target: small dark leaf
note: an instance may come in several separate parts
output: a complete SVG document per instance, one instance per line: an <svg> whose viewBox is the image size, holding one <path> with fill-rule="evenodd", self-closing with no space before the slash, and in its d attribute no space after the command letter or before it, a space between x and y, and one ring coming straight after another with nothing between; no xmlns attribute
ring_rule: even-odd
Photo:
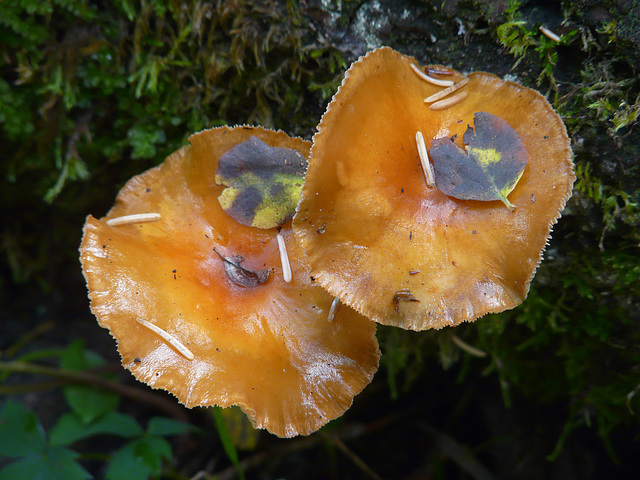
<svg viewBox="0 0 640 480"><path fill-rule="evenodd" d="M163 417L154 417L149 420L147 432L149 435L162 436L180 435L181 434L198 430L196 426L169 418Z"/></svg>
<svg viewBox="0 0 640 480"><path fill-rule="evenodd" d="M237 406L233 406L228 408L215 407L210 410L215 418L218 414L221 418L226 426L229 435L233 443L238 450L255 450L259 436L259 431L254 428L245 413Z"/></svg>
<svg viewBox="0 0 640 480"><path fill-rule="evenodd" d="M214 252L221 258L224 263L225 270L229 279L236 284L245 287L254 287L267 281L269 276L269 270L267 269L256 272L241 267L240 264L243 260L243 256L225 257L218 252L214 246Z"/></svg>
<svg viewBox="0 0 640 480"><path fill-rule="evenodd" d="M32 454L37 454L45 450L46 442L44 432L38 420L35 415L21 404L8 399L0 412L0 456L17 457Z"/></svg>
<svg viewBox="0 0 640 480"><path fill-rule="evenodd" d="M486 112L475 112L474 117L475 130L469 126L464 135L464 140L467 150L460 149L449 137L432 140L430 154L434 165L436 185L444 194L458 199L488 201L500 200L510 209L515 208L507 199L508 194L513 190L523 174L528 158L526 149L516 131L502 119Z"/></svg>
<svg viewBox="0 0 640 480"><path fill-rule="evenodd" d="M0 470L0 480L34 479L43 480L83 480L91 478L91 475L79 465L76 461L78 454L71 450L58 446L53 446L36 455L29 455L13 462Z"/></svg>
<svg viewBox="0 0 640 480"><path fill-rule="evenodd" d="M256 137L251 138L237 145L220 157L216 176L216 182L227 186L218 199L224 211L241 224L265 229L284 224L290 220L300 199L307 163L302 154L292 148L272 147Z"/></svg>
<svg viewBox="0 0 640 480"><path fill-rule="evenodd" d="M229 459L235 467L240 479L244 480L244 472L241 465L240 466L237 450L222 414L222 410L220 407L214 406L211 410L217 428L218 434L226 454Z"/></svg>
<svg viewBox="0 0 640 480"><path fill-rule="evenodd" d="M105 391L94 386L78 385L70 385L63 388L67 402L72 409L85 424L89 424L106 414L116 409L119 403L120 398L117 394ZM84 341L74 341L65 351L61 360L61 367L68 370L79 371L99 366L105 363L104 359L97 354L84 348Z"/></svg>
<svg viewBox="0 0 640 480"><path fill-rule="evenodd" d="M142 435L143 431L136 421L131 417L116 411L111 411L102 417L89 424L85 424L76 412L69 412L61 416L57 423L50 431L50 443L53 445L69 445L81 439L92 436L99 435L113 435L121 437L133 437Z"/></svg>
<svg viewBox="0 0 640 480"><path fill-rule="evenodd" d="M109 465L105 476L107 480L148 480L149 476L158 477L162 472L162 461L170 459L172 454L171 445L163 438L155 436L145 436L129 443L116 452L113 456Z"/></svg>

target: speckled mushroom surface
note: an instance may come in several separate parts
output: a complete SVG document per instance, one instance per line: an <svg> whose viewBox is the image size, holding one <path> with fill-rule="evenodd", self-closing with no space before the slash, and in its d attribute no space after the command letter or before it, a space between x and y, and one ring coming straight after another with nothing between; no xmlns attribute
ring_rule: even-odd
<svg viewBox="0 0 640 480"><path fill-rule="evenodd" d="M351 404L354 396L369 383L377 369L380 354L375 336L375 324L342 304L330 323L327 315L334 299L312 280L300 243L292 233L290 221L280 229L291 262L292 280L285 283L275 229L259 229L238 223L221 210L218 198L224 186L216 185L215 178L218 158L232 147L254 136L274 147L294 148L307 158L310 143L258 127L221 128L204 131L190 137L190 144L171 155L163 164L131 179L120 192L106 218L88 217L80 250L83 269L87 281L92 310L99 322L116 338L123 363L141 382L170 391L188 407L201 405L240 406L257 428L264 428L283 438L312 432L343 413ZM267 279L251 287L242 286L230 280L222 257L234 259L247 272L270 272ZM111 226L106 221L126 215L157 212L159 220ZM136 320L143 319L166 333L165 338ZM167 340L178 341L178 349Z"/></svg>
<svg viewBox="0 0 640 480"><path fill-rule="evenodd" d="M416 330L450 326L515 307L525 299L549 235L571 193L574 180L570 144L564 124L543 96L535 91L486 73L471 73L465 86L466 98L442 110L432 110L424 99L443 89L421 79L411 68L417 60L383 47L366 55L352 65L323 117L315 136L302 198L294 222L294 230L308 254L312 274L324 288L361 313L380 323ZM477 112L486 112L502 119L517 132L528 153L528 163L509 200L515 208L512 212L500 201L457 200L426 184L416 144L416 132L421 130L428 150L434 139L449 137L461 148L464 134ZM458 82L465 77L456 72L446 78Z"/></svg>

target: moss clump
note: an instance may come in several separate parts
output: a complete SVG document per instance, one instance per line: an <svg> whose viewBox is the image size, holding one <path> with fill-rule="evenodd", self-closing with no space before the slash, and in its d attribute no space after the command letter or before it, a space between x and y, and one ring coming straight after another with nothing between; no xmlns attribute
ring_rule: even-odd
<svg viewBox="0 0 640 480"><path fill-rule="evenodd" d="M540 71L536 80L537 87L548 81L551 91L557 94L558 86L554 73L554 69L560 59L558 49L573 42L578 32L574 29L558 33L559 43L540 32L539 28L544 26L541 19L526 19L521 10L521 2L517 0L510 0L505 11L505 21L496 27L495 33L497 40L517 59L514 65L514 70L527 56L531 49L538 53L536 64Z"/></svg>
<svg viewBox="0 0 640 480"><path fill-rule="evenodd" d="M127 178L157 163L184 143L189 134L215 125L256 123L309 137L321 113L323 99L337 88L344 62L340 53L332 47L304 44L300 13L294 3L267 1L256 6L253 2L237 0L210 3L204 2L116 1L109 10L86 0L63 2L52 0L41 2L0 2L0 49L0 140L12 154L0 167L0 173L8 184L1 195L6 209L28 206L42 212L48 208L40 200L66 208L71 217L82 219L89 211L86 201L106 207L113 192ZM7 240L3 246L16 278L25 278L59 256L54 250L42 252L42 259L34 258L35 250L19 248L32 227L21 218L14 217L7 224ZM76 232L60 231L56 234L77 236ZM76 181L93 180L92 187Z"/></svg>
<svg viewBox="0 0 640 480"><path fill-rule="evenodd" d="M575 26L574 11L564 11L568 29L559 44L543 36L537 29L539 24L526 19L519 2L511 1L505 12L504 21L493 30L495 37L516 59L514 70L531 69L538 72L537 84L549 84L556 108L565 120L574 147L577 179L573 196L554 234L526 301L513 311L488 316L454 330L420 334L383 330L381 334L382 361L385 365L393 394L409 389L431 358L438 357L443 367L456 370L462 383L477 375L495 376L506 405L514 405L526 397L542 404L565 406L565 424L557 427L557 444L548 452L550 460L558 458L573 431L583 428L596 428L612 459L619 455L610 440L612 434L626 427L638 428L638 419L631 413L640 410L638 379L640 372L640 354L635 346L640 340L640 267L637 260L640 241L640 173L637 161L640 132L638 126L638 97L640 90L636 67L620 51L616 25L603 21L593 29ZM475 359L456 346L455 335L488 356L483 360ZM558 60L566 47L578 58L577 69L569 62L561 64Z"/></svg>

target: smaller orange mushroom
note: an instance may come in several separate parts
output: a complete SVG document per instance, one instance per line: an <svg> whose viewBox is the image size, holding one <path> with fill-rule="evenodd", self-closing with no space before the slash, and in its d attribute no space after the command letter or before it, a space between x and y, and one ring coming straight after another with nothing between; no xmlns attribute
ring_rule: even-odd
<svg viewBox="0 0 640 480"><path fill-rule="evenodd" d="M350 67L342 84L327 109L315 135L302 199L294 219L294 230L308 254L311 272L323 287L346 304L379 323L417 330L450 326L515 307L525 299L549 235L571 193L574 180L569 139L561 119L540 93L486 73L463 74L447 70L446 79L435 86L414 59L385 47L368 53ZM487 124L503 133L512 130L526 151L518 157L485 143L481 133ZM453 152L451 159L475 163L474 178L467 177L464 169L446 173L452 164L445 157ZM479 174L486 177L480 192L470 187L459 189L458 180L477 180ZM466 152L474 128L483 151ZM509 175L494 171L498 158L509 158Z"/></svg>
<svg viewBox="0 0 640 480"><path fill-rule="evenodd" d="M93 312L100 323L116 338L124 366L138 379L153 387L167 389L188 407L203 405L240 406L257 428L264 428L283 438L312 432L343 413L351 404L354 396L369 383L377 369L380 354L375 336L375 325L345 305L331 311L335 300L314 282L306 264L304 253L288 222L278 228L257 228L239 223L224 212L218 198L225 186L216 185L217 160L232 148L254 137L274 148L293 149L305 158L309 153L310 143L258 127L219 128L204 131L190 137L190 145L174 153L161 165L131 179L119 193L115 205L102 220L88 216L80 251ZM284 279L287 267L291 278ZM286 267L282 249L287 253Z"/></svg>

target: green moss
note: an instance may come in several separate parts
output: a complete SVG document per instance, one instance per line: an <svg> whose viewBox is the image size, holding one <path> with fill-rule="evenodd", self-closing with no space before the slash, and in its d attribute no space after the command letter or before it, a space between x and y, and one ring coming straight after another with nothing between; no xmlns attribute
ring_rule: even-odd
<svg viewBox="0 0 640 480"><path fill-rule="evenodd" d="M540 23L530 25L525 21L520 9L522 3L518 0L510 0L505 11L505 21L497 26L495 33L498 41L517 59L513 67L515 69L527 56L531 48L538 53L538 64L540 71L536 81L537 85L541 86L544 82L548 82L550 89L557 93L558 87L554 74L554 69L558 61L558 54L557 50L559 45L567 45L571 43L578 31L572 31L559 35L560 41L556 41L547 37L539 31Z"/></svg>
<svg viewBox="0 0 640 480"><path fill-rule="evenodd" d="M443 368L459 371L458 381L463 382L475 375L494 377L507 407L523 396L545 405L565 404L567 409L565 427L557 432L558 442L555 451L549 451L550 458L557 458L568 437L581 428L596 427L606 447L610 433L625 425L639 426L638 419L629 414L629 408L640 409L640 398L631 394L638 383L638 369L640 354L635 346L640 340L640 332L630 311L640 312L640 266L635 255L593 248L568 253L560 260L548 260L542 263L528 297L522 305L513 310L484 317L471 324L435 332L413 333L384 328L379 334L383 354L382 361L393 397L409 389L435 359L439 359ZM486 359L475 358L457 346L451 339L455 335L487 355Z"/></svg>
<svg viewBox="0 0 640 480"><path fill-rule="evenodd" d="M499 41L517 60L514 69L522 61L527 52L530 47L534 47L536 43L533 32L526 28L526 23L519 12L520 2L517 0L511 0L505 12L506 20L496 27L496 34Z"/></svg>
<svg viewBox="0 0 640 480"><path fill-rule="evenodd" d="M478 346L491 354L491 364L485 373L497 372L505 400L509 404L513 393L533 397L542 402L567 402L569 408L565 430L565 435L583 425L586 418L594 418L604 440L618 426L637 422L626 409L626 399L637 383L637 367L640 357L633 345L640 335L626 307L640 295L640 269L634 256L593 251L569 255L564 267L544 263L541 269L542 282L536 282L525 303L513 311L490 316L477 322L479 342ZM551 281L547 275L552 268L557 280ZM557 453L565 437L560 435Z"/></svg>
<svg viewBox="0 0 640 480"><path fill-rule="evenodd" d="M115 189L130 177L158 163L186 142L188 135L206 128L227 124L260 124L309 138L322 112L322 102L336 90L346 65L341 53L334 47L305 45L297 4L268 1L257 6L247 0L232 0L210 3L117 0L109 11L83 0L41 2L0 2L0 70L0 140L12 155L0 164L0 174L8 184L2 191L3 204L47 210L44 200L66 210L71 218L81 219L90 211L101 215L113 201ZM54 233L42 224L43 232L15 215L6 224L5 258L13 258L14 278L26 279L36 271L46 269L59 254L44 247L9 253L7 245L29 245L23 238L27 231L42 239L46 235L71 236L66 243L77 243L77 231L62 230ZM100 211L87 207L100 204Z"/></svg>
<svg viewBox="0 0 640 480"><path fill-rule="evenodd" d="M637 241L640 237L640 209L637 202L633 200L630 194L621 189L606 185L602 181L591 174L591 167L589 163L578 162L575 167L577 179L575 186L576 194L582 198L592 202L593 206L599 209L602 215L602 230L599 241L599 248L604 251L604 241L606 233L615 229L617 223L621 223L630 229L631 241Z"/></svg>
<svg viewBox="0 0 640 480"><path fill-rule="evenodd" d="M627 76L615 71L613 60L607 60L596 63L588 63L581 73L581 81L578 85L580 90L570 97L569 101L574 103L573 107L575 111L579 110L582 114L589 113L593 115L590 120L604 125L608 134L615 139L622 130L636 125L640 114L640 93L638 89L639 83L636 78Z"/></svg>
<svg viewBox="0 0 640 480"><path fill-rule="evenodd" d="M315 49L303 46L299 32L300 16L294 5L268 1L255 8L251 2L229 1L216 4L118 1L115 12L107 14L86 2L78 0L61 5L51 1L32 5L22 2L2 2L0 16L7 27L2 43L16 48L5 48L0 67L15 71L12 87L5 79L0 84L0 122L5 136L19 152L3 173L15 179L31 171L44 173L38 192L50 200L60 193L66 182L85 178L105 161L152 158L157 161L184 142L189 133L204 128L227 123L254 123L309 134L317 120L305 111L306 100L319 93L322 98L335 90L344 61L336 50L326 47ZM20 145L20 140L37 131L38 140L30 146ZM65 31L43 28L35 21L39 16L43 24L66 25ZM34 14L31 21L22 20L26 13Z"/></svg>

